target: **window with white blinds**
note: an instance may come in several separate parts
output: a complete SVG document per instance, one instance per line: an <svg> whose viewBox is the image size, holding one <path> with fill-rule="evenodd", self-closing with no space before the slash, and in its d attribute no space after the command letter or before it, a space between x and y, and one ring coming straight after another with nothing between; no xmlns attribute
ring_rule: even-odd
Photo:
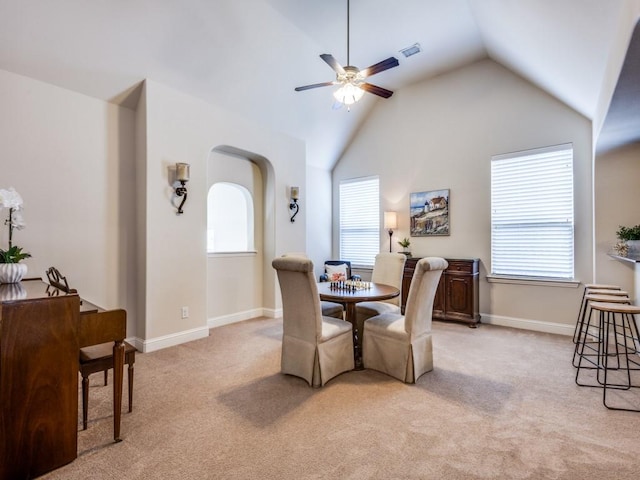
<svg viewBox="0 0 640 480"><path fill-rule="evenodd" d="M380 252L380 214L379 191L379 178L375 176L341 181L339 186L340 236L340 259L349 260L353 266L374 266L375 256Z"/></svg>
<svg viewBox="0 0 640 480"><path fill-rule="evenodd" d="M496 156L491 160L491 233L492 274L496 275L572 279L574 274L574 212L573 189L573 152L572 143Z"/></svg>

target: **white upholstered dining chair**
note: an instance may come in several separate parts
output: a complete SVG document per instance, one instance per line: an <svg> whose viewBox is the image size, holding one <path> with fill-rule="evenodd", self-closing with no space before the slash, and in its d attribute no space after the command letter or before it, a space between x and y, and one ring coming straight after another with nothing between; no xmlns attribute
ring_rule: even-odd
<svg viewBox="0 0 640 480"><path fill-rule="evenodd" d="M332 317L343 320L344 318L344 308L341 304L333 302L325 301L321 301L321 305L322 315ZM283 257L296 256L303 258L308 258L307 253L296 252L283 254Z"/></svg>
<svg viewBox="0 0 640 480"><path fill-rule="evenodd" d="M435 294L442 273L448 266L447 260L437 257L426 257L417 262L408 296L405 316L387 312L364 321L363 344L363 363L365 368L381 371L406 383L414 383L423 374L433 369L432 337L431 333L432 313Z"/></svg>
<svg viewBox="0 0 640 480"><path fill-rule="evenodd" d="M331 378L354 368L352 325L345 321L322 315L320 302L312 260L299 256L283 256L272 261L272 266L277 272L282 296L283 312L283 334L281 360L281 373L293 375L303 378L312 386L317 387L325 385Z"/></svg>
<svg viewBox="0 0 640 480"><path fill-rule="evenodd" d="M374 266L371 279L372 283L380 283L393 286L401 290L402 286L402 280L406 258L405 254L399 253L379 253L375 258ZM385 313L392 313L401 314L400 303L401 295L387 300L381 301L361 302L356 305L356 324L361 336L364 322L369 318Z"/></svg>

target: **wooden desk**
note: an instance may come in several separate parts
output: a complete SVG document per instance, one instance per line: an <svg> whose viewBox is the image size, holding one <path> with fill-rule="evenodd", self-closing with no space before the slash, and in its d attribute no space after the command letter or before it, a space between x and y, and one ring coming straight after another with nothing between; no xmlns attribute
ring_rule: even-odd
<svg viewBox="0 0 640 480"><path fill-rule="evenodd" d="M99 323L121 340L114 342L114 363L121 367L114 370L114 438L119 439L124 349L122 342L125 336L126 318L123 311L99 312L96 307L81 301L77 293L64 292L36 279L13 284L0 284L0 480L28 479L36 477L73 461L77 456L79 346L92 341L95 330L100 328Z"/></svg>
<svg viewBox="0 0 640 480"><path fill-rule="evenodd" d="M357 331L356 316L356 304L360 302L371 301L380 301L396 297L401 293L398 288L384 284L367 282L371 288L353 291L342 289L332 289L332 282L321 282L317 284L319 295L321 300L333 302L342 304L345 308L345 320L351 323L353 327L354 345L354 357L357 370L362 368L361 333Z"/></svg>

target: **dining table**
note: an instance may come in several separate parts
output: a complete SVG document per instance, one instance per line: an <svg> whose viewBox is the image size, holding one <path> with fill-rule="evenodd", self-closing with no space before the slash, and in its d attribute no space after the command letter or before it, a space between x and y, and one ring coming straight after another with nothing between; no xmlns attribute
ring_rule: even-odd
<svg viewBox="0 0 640 480"><path fill-rule="evenodd" d="M356 319L356 307L357 303L370 301L380 301L390 299L399 296L401 290L393 286L380 283L358 281L344 281L342 282L321 282L317 283L319 296L321 300L342 304L345 309L345 320L352 324L353 337L354 341L354 354L355 368L359 370L363 368L362 361L362 332L358 331Z"/></svg>

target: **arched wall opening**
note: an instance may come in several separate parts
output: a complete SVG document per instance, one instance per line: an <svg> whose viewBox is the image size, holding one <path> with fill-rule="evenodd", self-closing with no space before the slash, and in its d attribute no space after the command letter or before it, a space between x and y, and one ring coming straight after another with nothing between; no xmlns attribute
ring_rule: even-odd
<svg viewBox="0 0 640 480"><path fill-rule="evenodd" d="M270 263L275 254L275 225L273 216L274 200L274 171L271 162L261 155L231 146L221 145L212 149L207 162L207 189L217 182L231 182L245 187L252 194L254 205L254 252L211 253L207 255L207 314L209 328L264 315L265 308L273 308L275 304L275 277Z"/></svg>

